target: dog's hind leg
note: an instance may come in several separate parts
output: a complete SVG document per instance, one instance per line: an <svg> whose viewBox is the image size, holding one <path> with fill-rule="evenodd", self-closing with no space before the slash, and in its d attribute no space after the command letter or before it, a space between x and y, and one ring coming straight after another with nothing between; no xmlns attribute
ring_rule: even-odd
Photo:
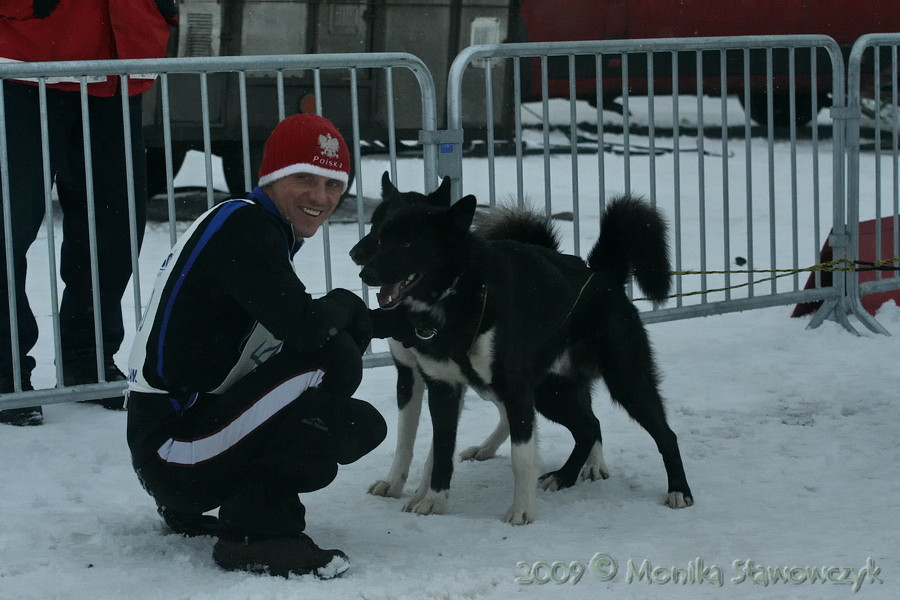
<svg viewBox="0 0 900 600"><path fill-rule="evenodd" d="M411 353L398 343L391 341L391 350L397 370L398 427L395 453L389 473L386 478L377 480L369 487L368 492L373 495L397 498L401 496L408 474L413 455L413 448L421 412L424 390L424 380Z"/></svg>
<svg viewBox="0 0 900 600"><path fill-rule="evenodd" d="M642 426L653 438L662 457L668 478L668 492L664 503L673 508L681 508L693 505L693 497L687 482L676 434L672 431L667 422L662 400L658 390L657 376L651 349L644 330L635 311L632 319L610 319L611 328L608 345L604 350L603 376L613 399L624 407L630 416Z"/></svg>
<svg viewBox="0 0 900 600"><path fill-rule="evenodd" d="M484 461L494 457L498 449L508 438L510 433L508 420L505 408L498 400L492 398L492 401L498 409L499 419L497 426L481 445L469 447L460 453L460 460Z"/></svg>
<svg viewBox="0 0 900 600"><path fill-rule="evenodd" d="M535 401L537 410L546 417L566 427L574 437L575 445L568 459L559 470L542 475L539 480L542 489L552 491L569 487L575 484L580 473L582 478L594 480L609 478L609 472L603 457L600 425L591 408L590 382L551 373L537 388Z"/></svg>
<svg viewBox="0 0 900 600"><path fill-rule="evenodd" d="M428 401L433 427L433 438L432 447L425 465L422 481L414 496L404 507L403 511L421 514L441 514L445 512L453 469L453 460L459 416L466 387L463 383L453 383L426 378L428 393Z"/></svg>

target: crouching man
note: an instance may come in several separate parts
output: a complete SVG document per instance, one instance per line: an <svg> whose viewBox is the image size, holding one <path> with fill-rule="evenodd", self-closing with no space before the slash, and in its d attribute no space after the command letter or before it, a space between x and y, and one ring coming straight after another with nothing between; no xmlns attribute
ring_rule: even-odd
<svg viewBox="0 0 900 600"><path fill-rule="evenodd" d="M322 489L335 479L339 464L352 463L379 445L387 434L384 420L371 404L352 398L362 378L361 355L371 338L370 316L362 300L348 290L336 289L314 300L294 271L291 257L337 208L349 177L349 151L339 132L328 120L314 115L295 115L280 122L266 142L258 187L246 198L221 203L197 219L176 245L162 267L130 357L127 439L138 478L157 503L161 515L170 528L186 535L218 535L212 557L221 568L283 575L312 573L323 578L339 575L350 566L343 551L320 549L305 533L305 509L297 494ZM218 518L203 513L219 507Z"/></svg>

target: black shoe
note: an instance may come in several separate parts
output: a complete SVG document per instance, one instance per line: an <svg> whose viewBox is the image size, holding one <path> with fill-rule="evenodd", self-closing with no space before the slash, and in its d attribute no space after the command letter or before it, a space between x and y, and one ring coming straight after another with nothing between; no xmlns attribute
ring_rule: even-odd
<svg viewBox="0 0 900 600"><path fill-rule="evenodd" d="M220 532L220 525L218 519L211 515L187 513L178 511L165 506L159 505L157 510L165 523L173 532L181 534L188 537L205 536L217 536Z"/></svg>
<svg viewBox="0 0 900 600"><path fill-rule="evenodd" d="M29 407L0 410L0 423L18 426L32 426L42 424L43 419L41 406ZM12 375L0 375L0 393L12 393L14 390L14 383ZM33 387L28 377L23 377L21 383L22 391L32 391Z"/></svg>
<svg viewBox="0 0 900 600"><path fill-rule="evenodd" d="M16 426L30 426L41 425L43 421L42 409L39 405L35 407L29 407L12 409L0 410L0 423Z"/></svg>
<svg viewBox="0 0 900 600"><path fill-rule="evenodd" d="M222 568L229 571L241 571L287 577L291 574L300 575L312 574L321 579L330 579L338 577L347 571L350 565L346 555L340 550L322 550L307 535L301 534L297 536L260 539L246 538L240 541L222 538L218 540L213 549L213 560Z"/></svg>
<svg viewBox="0 0 900 600"><path fill-rule="evenodd" d="M64 386L70 386L98 383L96 369L96 365L92 365L81 367L66 367L64 364ZM124 398L120 396L86 400L80 402L102 406L107 409L119 411L124 410ZM124 381L126 379L123 373L118 369L114 363L110 361L105 364L104 376L107 382Z"/></svg>

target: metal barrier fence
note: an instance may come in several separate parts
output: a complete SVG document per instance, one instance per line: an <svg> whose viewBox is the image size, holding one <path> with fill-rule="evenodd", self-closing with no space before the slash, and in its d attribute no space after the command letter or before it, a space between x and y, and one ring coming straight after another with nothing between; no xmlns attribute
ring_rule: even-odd
<svg viewBox="0 0 900 600"><path fill-rule="evenodd" d="M851 226L849 246L851 260L860 258L860 208L867 205L870 209L869 216L874 218L874 263L900 257L900 149L897 144L900 137L900 90L898 86L900 37L898 33L865 35L855 43L848 61L847 137L846 141L848 222ZM856 277L850 277L849 294L857 305L860 297L875 292L900 289L900 273L887 273L875 271L874 276L863 283ZM860 126L863 116L874 122L873 138L868 149L873 158L864 169L860 159L861 147ZM861 181L874 180L875 184L870 191L871 197L861 197ZM887 174L888 185L883 185L884 174Z"/></svg>
<svg viewBox="0 0 900 600"><path fill-rule="evenodd" d="M898 277L881 276L860 285L854 273L825 282L818 271L804 288L805 267L816 264L826 239L838 260L858 258L860 202L875 216L893 214L892 253L898 255L897 117L888 128L875 122L875 160L861 160L859 138L863 87L873 80L879 85L872 101L897 108L897 36L868 36L859 41L850 59L849 98L845 97L844 59L834 41L824 36L752 37L493 45L467 48L453 61L448 88L448 129L437 131L434 82L420 59L404 53L0 64L0 92L5 79L34 78L44 99L48 78L65 75L80 78L82 103L89 77L112 74L127 87L127 74L157 73L166 142L167 234L173 244L178 233L168 125L185 109L203 114L206 206L215 202L211 145L213 117L209 113L210 77L226 72L240 85L244 182L252 184L248 126L258 96L248 92L248 78L264 70L276 75L279 118L287 115L284 79L293 71L310 70L317 100L321 73L335 70L347 77L350 111L356 198L366 198L356 89L361 72L377 71L382 75L387 102L387 166L394 182L409 188L410 169L397 169L402 149L393 132L393 72L411 72L421 93L422 125L418 140L424 158L414 170L426 190L435 187L439 175L450 175L457 198L463 187L486 189L485 202L542 203L542 210L572 221L565 229L566 250L579 254L595 240L606 196L628 192L645 195L665 213L672 225L677 294L670 307L643 311L645 321L661 321L803 302L824 302L810 326L832 317L852 331L847 315L854 314L871 330L886 333L860 306L860 294L897 287ZM343 254L364 231L363 200L356 202L356 234L333 245L328 226L302 254L309 257L303 268L324 270L304 278L312 292L359 285L359 281L335 281L330 258ZM67 387L53 383L35 391L23 391L17 376L14 394L0 394L0 409L119 395L121 382ZM61 381L56 252L52 217L45 222L49 297L41 331L52 329L56 381ZM134 324L141 318L142 294L153 282L141 276L134 211L139 191L129 188ZM4 107L0 94L0 177L7 256L11 231L7 155ZM462 113L483 98L484 140L465 139ZM513 124L508 132L495 130L495 90L511 90ZM192 77L197 105L187 106L170 98L171 79ZM798 127L799 114L817 115L824 89L831 95L832 115L809 129ZM537 105L523 104L520 90L539 80L543 100ZM861 173L871 168L876 187L871 200L861 197ZM622 83L619 107L604 99L611 78ZM874 76L862 73L872 47L889 47L887 55L875 52ZM568 99L552 100L548 89L563 80L569 91ZM388 364L388 353L367 354L366 366ZM583 103L585 80L595 86L594 108ZM91 237L93 289L97 288L96 234ZM94 293L94 330L101 342L99 301ZM893 166L883 166L882 139L887 139ZM46 174L45 210L53 214L49 178ZM727 94L737 94L746 111L736 110ZM776 138L777 114L789 116ZM10 281L16 266L8 260L4 266ZM45 150L42 168L47 174L49 159ZM788 270L785 277L772 278L778 269ZM773 66L787 64L786 77ZM8 298L9 310L15 314L15 298ZM122 110L127 122L129 104L123 100ZM102 380L102 356L97 355L98 371ZM315 111L330 116L319 101ZM369 196L378 196L374 181ZM41 138L47 149L46 127ZM776 105L787 96L788 106Z"/></svg>
<svg viewBox="0 0 900 600"><path fill-rule="evenodd" d="M23 391L17 319L11 319L14 393L0 394L0 408L12 408L121 395L123 382L105 382L99 290L99 280L89 121L87 115L87 83L96 77L118 77L123 90L122 110L125 124L129 122L128 75L153 73L158 74L165 141L169 240L173 244L177 236L176 211L173 179L175 168L169 148L171 123L183 111L199 111L203 117L207 206L215 203L210 146L212 121L209 109L209 79L219 73L234 74L240 87L244 180L249 188L255 177L251 177L247 131L252 107L248 105L248 78L263 71L276 74L277 96L266 100L278 103L280 119L287 115L283 79L299 71L311 72L318 113L328 115L328 107L321 106L321 74L338 72L346 79L350 102L342 102L341 110L350 110L353 130L346 133L353 146L354 187L357 198L363 199L365 190L361 160L357 90L361 73L380 72L387 101L387 136L393 181L397 181L397 141L394 137L393 84L395 72L409 72L420 90L424 157L422 164L424 187L431 188L436 180L436 147L426 136L436 129L436 94L431 74L419 58L405 53L374 53L301 56L272 56L164 59L0 64L0 193L3 199L4 248L7 259L3 267L9 282L15 281L15 265L12 256L12 231L16 224L11 221L8 156L17 149L8 147L3 90L5 80L30 79L38 85L42 126L43 162L34 168L43 169L46 249L40 250L46 255L48 267L46 273L33 264L32 272L46 278L47 286L38 283L42 293L49 288L49 296L39 320L43 336L52 329L53 357L39 357L38 368L55 364L55 384L35 381L36 391ZM56 263L57 242L55 238L47 120L47 83L60 75L80 81L80 93L83 118L85 164L88 204L94 327L97 355L98 384L63 386L57 283L60 275ZM135 204L142 201L141 190L134 190L130 145L131 131L125 127L125 145L131 249L133 309L133 326L141 320L142 292L152 286L152 279L142 280ZM324 258L324 272L314 277L322 293L333 286L331 242L327 225L320 237L323 255L313 262L320 270ZM173 102L169 94L169 82L176 77L184 90L184 78L192 78L199 105L185 106L185 102ZM358 201L356 219L360 238L364 228L363 201ZM388 355L367 355L366 365L387 363ZM7 298L9 314L18 314L14 293ZM148 265L152 274L160 262Z"/></svg>
<svg viewBox="0 0 900 600"><path fill-rule="evenodd" d="M851 259L845 202L844 163L845 125L844 62L838 45L827 36L753 36L745 37L508 44L469 47L460 53L451 67L448 88L448 138L461 137L464 80L473 74L484 79L484 97L488 115L492 104L492 70L501 64L513 77L515 165L508 165L493 152L498 136L489 117L486 121L487 171L465 160L463 144L456 144L439 158L440 171L454 179L454 193L486 180L491 204L505 196L523 204L529 195L543 195L544 212L570 211L572 220L569 250L577 254L596 237L599 215L608 194L639 193L661 208L672 224L676 297L664 308L643 312L646 321L660 321L802 302L825 302L814 325L829 316L853 331L846 314L853 311L870 330L885 331L859 305L858 297L849 294L845 277L833 277L833 284L824 285L819 272L805 290L799 269L817 264L824 239L829 239L836 259ZM816 122L801 144L798 130L799 98L809 99L809 115L816 116L824 89L830 91L834 120L823 137ZM528 75L540 81L543 98L534 128L523 122L520 91ZM776 98L785 98L789 98L787 143L775 139ZM621 115L610 114L604 97L609 77L621 78ZM560 80L568 85L568 99L552 107L547 91L552 80L559 90ZM595 109L584 110L584 81L595 81ZM726 94L737 94L745 110L737 126ZM750 113L767 122L764 140L754 139ZM671 132L656 131L661 110L671 115ZM648 118L645 132L634 126L629 120L642 111ZM585 157L584 141L596 144L596 157ZM773 65L787 63L786 76L775 76ZM629 91L646 89L647 101L638 101ZM761 71L766 94L754 93ZM542 160L523 166L532 149ZM681 125L686 114L697 122L689 128ZM774 278L778 270L793 270L784 278ZM722 95L716 100L703 96L708 90ZM655 86L666 91L666 98L656 96ZM562 131L567 139L552 141ZM656 75L662 65L666 76Z"/></svg>

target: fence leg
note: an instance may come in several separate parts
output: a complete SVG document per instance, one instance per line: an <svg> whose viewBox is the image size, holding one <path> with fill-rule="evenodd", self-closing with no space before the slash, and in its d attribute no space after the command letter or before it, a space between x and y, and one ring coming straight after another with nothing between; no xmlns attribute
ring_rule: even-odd
<svg viewBox="0 0 900 600"><path fill-rule="evenodd" d="M846 196L846 226L845 235L840 236L841 249L832 241L836 257L846 258L852 261L858 260L859 248L859 229L860 143L860 114L858 90L851 91L850 105L846 107L833 107L831 112L834 119L840 123L844 133L844 146L847 189ZM871 315L862 306L857 272L852 271L845 274L843 281L843 294L838 300L837 312L846 320L846 313L854 314L871 332L886 335L891 334Z"/></svg>
<svg viewBox="0 0 900 600"><path fill-rule="evenodd" d="M856 336L860 336L859 332L853 327L848 318L845 303L842 298L832 298L825 301L816 312L806 329L814 329L820 326L826 320L831 320L837 322L849 332Z"/></svg>
<svg viewBox="0 0 900 600"><path fill-rule="evenodd" d="M859 298L857 298L850 302L851 310L864 325L872 332L889 336L892 334L885 328L871 315L863 308Z"/></svg>

